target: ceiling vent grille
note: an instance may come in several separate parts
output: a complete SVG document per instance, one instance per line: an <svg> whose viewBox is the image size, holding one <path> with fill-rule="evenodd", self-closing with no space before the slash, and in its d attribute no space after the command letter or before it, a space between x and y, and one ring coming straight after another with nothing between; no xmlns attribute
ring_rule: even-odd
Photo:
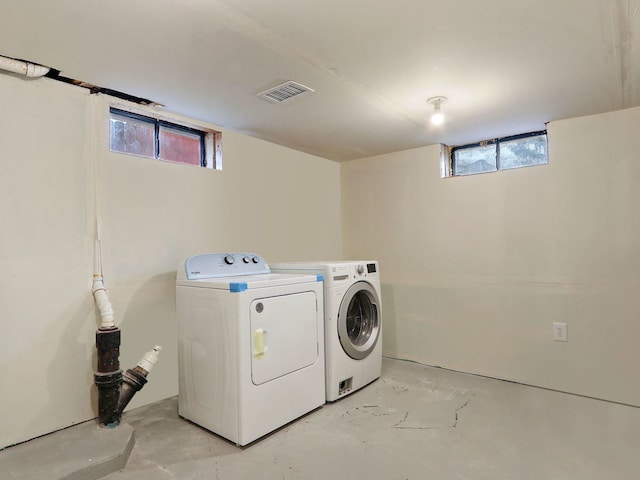
<svg viewBox="0 0 640 480"><path fill-rule="evenodd" d="M258 96L275 103L281 103L295 97L310 93L314 93L314 90L301 84L292 81L288 81L284 83L257 94Z"/></svg>

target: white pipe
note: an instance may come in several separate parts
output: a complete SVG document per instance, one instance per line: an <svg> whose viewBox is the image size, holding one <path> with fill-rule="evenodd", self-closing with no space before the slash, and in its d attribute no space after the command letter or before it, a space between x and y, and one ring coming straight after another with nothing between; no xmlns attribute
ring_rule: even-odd
<svg viewBox="0 0 640 480"><path fill-rule="evenodd" d="M92 290L95 299L96 305L99 311L101 318L100 328L104 329L115 328L115 318L113 309L108 297L105 286L104 285L102 273L101 252L100 241L96 239L95 244L94 271Z"/></svg>
<svg viewBox="0 0 640 480"><path fill-rule="evenodd" d="M37 64L16 60L8 57L0 56L0 69L23 75L28 77L35 78L44 76L49 72L50 68Z"/></svg>
<svg viewBox="0 0 640 480"><path fill-rule="evenodd" d="M115 318L112 306L108 298L106 290L101 279L99 280L94 279L93 286L93 293L96 303L96 305L100 313L101 319L100 328L104 329L113 328L115 327Z"/></svg>
<svg viewBox="0 0 640 480"><path fill-rule="evenodd" d="M156 364L158 360L159 354L162 348L161 346L156 345L152 350L144 354L136 366L142 369L148 374Z"/></svg>

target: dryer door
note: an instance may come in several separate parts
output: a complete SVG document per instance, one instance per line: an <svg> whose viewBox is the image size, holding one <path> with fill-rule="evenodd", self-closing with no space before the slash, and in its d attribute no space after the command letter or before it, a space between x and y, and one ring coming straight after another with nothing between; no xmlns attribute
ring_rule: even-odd
<svg viewBox="0 0 640 480"><path fill-rule="evenodd" d="M353 284L347 291L341 302L337 322L338 334L341 345L346 354L357 360L367 357L376 345L380 332L380 316L378 296L374 288L369 282L360 281Z"/></svg>
<svg viewBox="0 0 640 480"><path fill-rule="evenodd" d="M323 320L319 317L317 309L317 298L315 292L298 293L257 299L253 300L250 307L251 341L251 362L252 382L257 386L313 364L317 361L319 355L318 336L318 322Z"/></svg>

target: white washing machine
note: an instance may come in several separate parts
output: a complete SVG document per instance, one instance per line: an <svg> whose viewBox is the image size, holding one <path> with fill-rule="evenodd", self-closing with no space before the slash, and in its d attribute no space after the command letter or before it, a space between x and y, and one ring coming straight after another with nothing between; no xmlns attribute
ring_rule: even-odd
<svg viewBox="0 0 640 480"><path fill-rule="evenodd" d="M336 261L334 262L303 262L281 263L271 265L272 272L324 275L326 394L327 401L334 401L365 386L381 376L382 351L381 294L378 261Z"/></svg>
<svg viewBox="0 0 640 480"><path fill-rule="evenodd" d="M179 372L179 415L241 446L249 443L311 411L325 403L325 385L323 295L322 275L314 274L294 274L272 273L263 258L253 254L234 253L195 255L180 264L177 274L176 303L178 319Z"/></svg>

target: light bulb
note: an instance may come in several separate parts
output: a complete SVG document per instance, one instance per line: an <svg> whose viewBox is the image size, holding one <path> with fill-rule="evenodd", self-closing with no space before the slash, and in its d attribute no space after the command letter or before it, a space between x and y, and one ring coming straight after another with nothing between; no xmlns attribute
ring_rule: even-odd
<svg viewBox="0 0 640 480"><path fill-rule="evenodd" d="M431 124L435 126L440 126L444 124L445 118L444 114L441 111L441 104L447 101L447 97L441 96L435 96L437 97L432 97L427 100L427 102L434 107L434 111L430 118Z"/></svg>
<svg viewBox="0 0 640 480"><path fill-rule="evenodd" d="M439 111L436 111L431 117L431 123L435 126L441 126L444 122L445 118L443 113Z"/></svg>

